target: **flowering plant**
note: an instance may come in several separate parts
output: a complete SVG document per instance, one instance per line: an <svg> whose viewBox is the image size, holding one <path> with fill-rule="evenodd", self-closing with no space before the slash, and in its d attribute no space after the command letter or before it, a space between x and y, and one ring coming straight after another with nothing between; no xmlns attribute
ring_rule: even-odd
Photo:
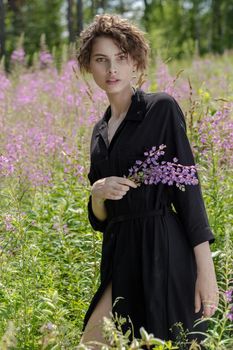
<svg viewBox="0 0 233 350"><path fill-rule="evenodd" d="M231 321L233 322L233 288L230 289L225 292L225 296L227 301L229 304L229 311L226 317Z"/></svg>
<svg viewBox="0 0 233 350"><path fill-rule="evenodd" d="M196 169L195 165L190 165L190 166L179 164L177 158L173 158L174 163L170 162L162 161L160 165L158 162L158 158L165 153L163 150L167 146L162 143L157 150L155 145L148 151L143 154L148 157L143 161L137 159L135 163L129 170L129 175L126 177L140 185L143 183L148 185L152 184L156 184L160 182L164 184L173 185L174 182L180 190L185 191L185 185L194 185L198 184L198 179L196 175Z"/></svg>

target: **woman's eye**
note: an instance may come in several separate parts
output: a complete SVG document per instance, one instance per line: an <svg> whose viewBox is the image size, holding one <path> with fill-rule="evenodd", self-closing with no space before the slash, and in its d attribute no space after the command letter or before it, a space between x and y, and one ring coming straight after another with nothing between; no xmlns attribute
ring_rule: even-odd
<svg viewBox="0 0 233 350"><path fill-rule="evenodd" d="M95 60L98 62L105 62L106 60L106 58L102 57L98 58ZM126 55L122 55L118 57L120 60L124 60L128 58L127 57Z"/></svg>

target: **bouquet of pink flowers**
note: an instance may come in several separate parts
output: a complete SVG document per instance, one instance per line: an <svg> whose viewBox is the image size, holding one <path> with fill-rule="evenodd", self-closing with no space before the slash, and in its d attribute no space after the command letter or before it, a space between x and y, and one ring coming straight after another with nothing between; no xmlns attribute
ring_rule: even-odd
<svg viewBox="0 0 233 350"><path fill-rule="evenodd" d="M135 163L129 170L129 175L126 177L140 185L141 183L149 185L152 184L156 184L160 182L164 184L168 184L170 187L174 182L180 190L185 191L185 185L194 185L198 184L198 179L196 173L197 171L195 165L190 165L190 166L179 164L177 158L173 158L174 163L162 161L160 165L158 162L158 158L165 153L163 150L167 146L162 143L157 150L155 145L148 151L143 154L148 157L143 161L137 159Z"/></svg>

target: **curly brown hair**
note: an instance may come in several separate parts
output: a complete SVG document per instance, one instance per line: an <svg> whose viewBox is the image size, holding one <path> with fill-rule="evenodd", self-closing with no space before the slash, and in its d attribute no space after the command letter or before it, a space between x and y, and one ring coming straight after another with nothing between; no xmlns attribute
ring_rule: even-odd
<svg viewBox="0 0 233 350"><path fill-rule="evenodd" d="M119 15L106 13L101 15L96 15L93 22L85 29L80 34L78 46L77 57L79 68L82 73L89 72L89 68L92 46L96 37L105 36L112 38L114 42L124 53L128 53L137 64L136 67L137 71L144 71L148 65L148 59L150 51L149 41L145 37L145 33L126 19L122 18Z"/></svg>

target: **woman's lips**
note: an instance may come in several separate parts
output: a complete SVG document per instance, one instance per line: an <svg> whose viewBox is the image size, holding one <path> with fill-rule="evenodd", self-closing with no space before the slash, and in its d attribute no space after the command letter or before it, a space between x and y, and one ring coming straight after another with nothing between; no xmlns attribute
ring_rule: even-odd
<svg viewBox="0 0 233 350"><path fill-rule="evenodd" d="M107 84L113 85L119 82L121 80L115 79L117 80L109 80L105 81L107 82Z"/></svg>

